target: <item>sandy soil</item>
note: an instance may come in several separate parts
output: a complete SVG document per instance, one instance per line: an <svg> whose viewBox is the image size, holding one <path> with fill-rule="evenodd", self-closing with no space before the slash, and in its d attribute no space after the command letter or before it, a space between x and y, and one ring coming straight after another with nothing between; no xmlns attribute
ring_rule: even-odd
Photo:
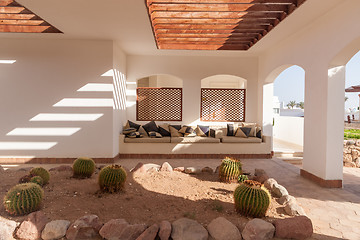
<svg viewBox="0 0 360 240"><path fill-rule="evenodd" d="M115 194L101 193L97 184L97 172L89 179L73 179L71 171L62 172L52 171L50 183L44 187L45 196L43 202L42 210L51 220L62 219L73 221L84 215L95 214L104 222L116 218L124 218L130 223L145 223L149 224L158 223L163 220L173 221L182 217L192 218L205 225L221 215L226 218L242 229L248 220L234 211L233 192L237 184L220 183L216 174L203 173L198 175L190 175L178 172L153 172L142 174L136 174L128 173L125 191ZM19 179L27 173L26 171L9 170L0 173L0 198L3 199L7 191L17 183ZM272 202L267 218L281 217L284 212L281 206L276 201ZM0 215L9 219L20 221L25 217L13 217L8 215L3 206L0 206Z"/></svg>

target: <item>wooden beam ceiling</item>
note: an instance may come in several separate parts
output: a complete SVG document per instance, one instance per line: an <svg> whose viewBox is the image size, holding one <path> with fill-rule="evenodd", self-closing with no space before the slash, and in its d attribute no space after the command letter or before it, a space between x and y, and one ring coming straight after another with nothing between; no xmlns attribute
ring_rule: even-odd
<svg viewBox="0 0 360 240"><path fill-rule="evenodd" d="M157 46L160 49L201 50L247 50L255 44L297 8L307 0L145 0L152 26Z"/></svg>
<svg viewBox="0 0 360 240"><path fill-rule="evenodd" d="M62 32L25 7L14 0L0 0L0 32L7 33L62 33Z"/></svg>

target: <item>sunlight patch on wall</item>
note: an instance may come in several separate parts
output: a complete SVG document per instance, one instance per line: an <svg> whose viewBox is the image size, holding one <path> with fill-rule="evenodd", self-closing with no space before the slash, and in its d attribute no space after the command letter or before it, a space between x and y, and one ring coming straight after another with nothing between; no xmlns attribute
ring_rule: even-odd
<svg viewBox="0 0 360 240"><path fill-rule="evenodd" d="M0 150L48 150L53 147L58 143L56 142L0 142Z"/></svg>
<svg viewBox="0 0 360 240"><path fill-rule="evenodd" d="M5 135L9 136L70 136L79 131L82 128L16 128Z"/></svg>
<svg viewBox="0 0 360 240"><path fill-rule="evenodd" d="M16 62L16 60L0 60L0 64L12 64Z"/></svg>
<svg viewBox="0 0 360 240"><path fill-rule="evenodd" d="M114 71L115 70L111 69L101 75L103 77L113 77L114 75Z"/></svg>
<svg viewBox="0 0 360 240"><path fill-rule="evenodd" d="M52 106L56 107L113 107L113 99L109 98L64 98L57 103Z"/></svg>
<svg viewBox="0 0 360 240"><path fill-rule="evenodd" d="M104 115L105 114L67 114L55 113L53 114L41 113L29 120L32 121L94 121L98 119Z"/></svg>
<svg viewBox="0 0 360 240"><path fill-rule="evenodd" d="M113 92L113 85L110 83L89 83L77 90L79 92Z"/></svg>

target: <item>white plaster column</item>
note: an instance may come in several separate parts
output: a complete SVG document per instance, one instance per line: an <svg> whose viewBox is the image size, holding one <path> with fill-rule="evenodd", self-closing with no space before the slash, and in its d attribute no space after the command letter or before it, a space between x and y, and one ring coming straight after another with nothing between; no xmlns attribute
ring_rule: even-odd
<svg viewBox="0 0 360 240"><path fill-rule="evenodd" d="M273 87L273 83L267 83L265 84L264 84L262 89L263 91L262 93L263 97L262 101L263 123L263 134L272 138L273 134ZM272 141L273 142L271 139L271 143L273 146ZM272 145L271 149L273 149Z"/></svg>
<svg viewBox="0 0 360 240"><path fill-rule="evenodd" d="M342 180L343 176L343 137L344 123L343 118L344 114L345 78L345 66L336 67L329 69L319 66L314 66L306 70L305 93L304 149L303 170L321 179L325 184L327 180Z"/></svg>

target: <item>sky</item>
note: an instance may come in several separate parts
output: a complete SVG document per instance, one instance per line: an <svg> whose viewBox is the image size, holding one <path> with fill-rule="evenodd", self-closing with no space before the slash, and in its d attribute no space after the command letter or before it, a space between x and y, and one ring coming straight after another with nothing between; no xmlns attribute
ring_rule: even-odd
<svg viewBox="0 0 360 240"><path fill-rule="evenodd" d="M285 102L285 106L288 102L293 101L300 102L300 101L304 102L304 88L305 72L301 67L297 66L292 66L283 71L276 79L274 83L274 96L278 96L280 102ZM360 85L360 52L359 52L353 56L353 58L346 64L346 75L345 84L346 88L352 86L356 85ZM354 108L359 106L359 100L358 93L345 93L348 99L345 103L345 109Z"/></svg>

